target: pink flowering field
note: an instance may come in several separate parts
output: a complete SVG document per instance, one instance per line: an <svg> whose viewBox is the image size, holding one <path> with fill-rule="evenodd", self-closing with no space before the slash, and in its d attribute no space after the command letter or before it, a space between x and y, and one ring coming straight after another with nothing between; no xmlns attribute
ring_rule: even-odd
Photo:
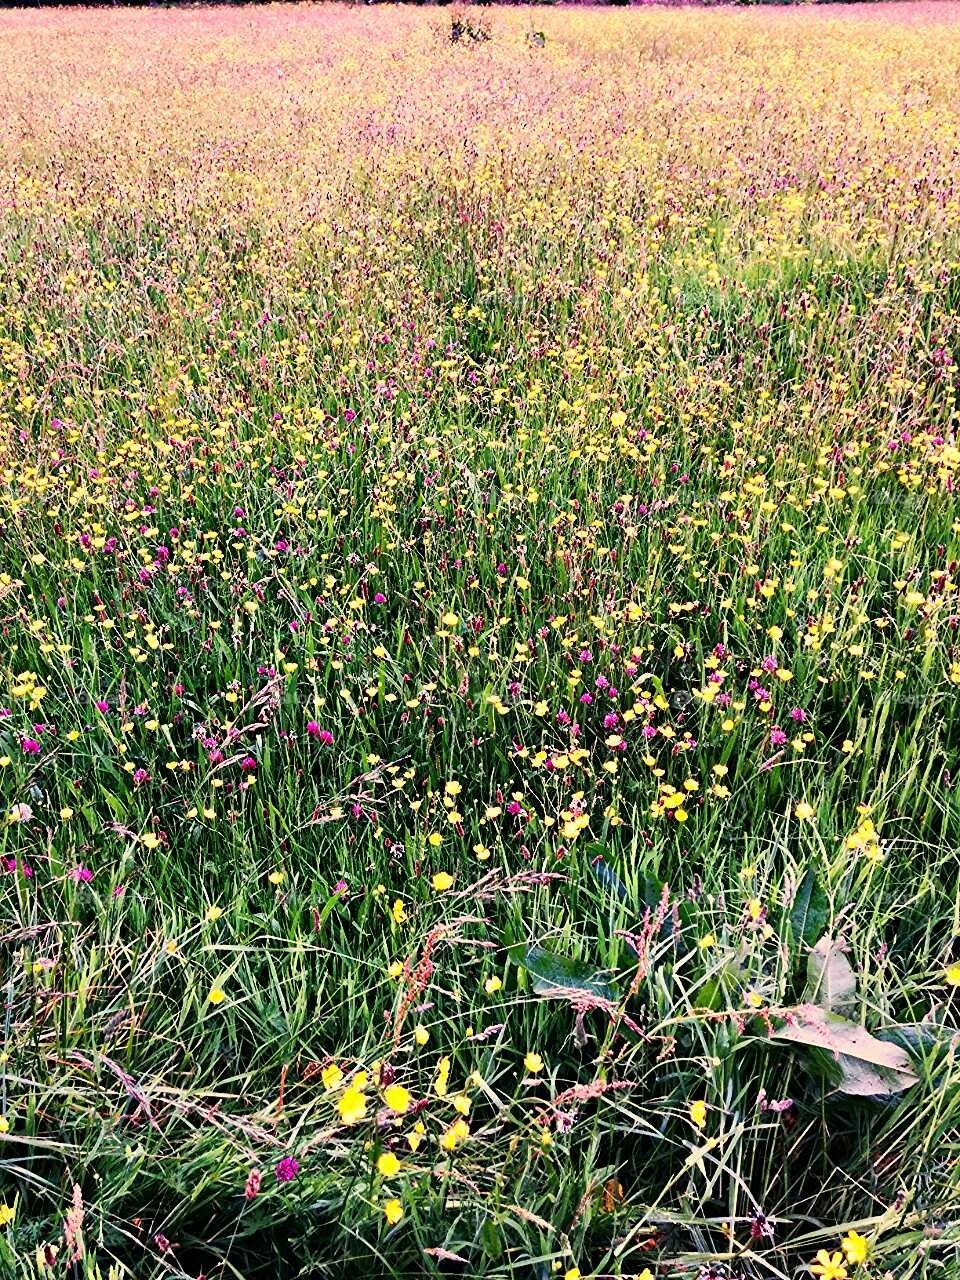
<svg viewBox="0 0 960 1280"><path fill-rule="evenodd" d="M960 690L960 3L748 9L290 6L0 11L0 1280L263 1280L443 1276L520 1280L956 1280L960 1275Z"/></svg>

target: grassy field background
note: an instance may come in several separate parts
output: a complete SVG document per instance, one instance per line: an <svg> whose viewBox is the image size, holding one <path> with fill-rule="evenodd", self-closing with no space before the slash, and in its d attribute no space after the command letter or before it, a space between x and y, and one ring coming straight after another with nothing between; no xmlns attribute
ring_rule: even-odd
<svg viewBox="0 0 960 1280"><path fill-rule="evenodd" d="M960 1275L960 894L957 355L960 350L960 5L921 3L762 11L471 10L457 40L449 10L343 7L2 13L0 64L0 1276L81 1280L439 1275L730 1280L943 1280Z"/></svg>

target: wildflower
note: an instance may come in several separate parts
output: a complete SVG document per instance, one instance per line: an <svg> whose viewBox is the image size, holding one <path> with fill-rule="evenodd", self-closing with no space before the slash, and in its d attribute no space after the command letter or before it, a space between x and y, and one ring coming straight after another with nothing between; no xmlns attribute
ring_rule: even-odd
<svg viewBox="0 0 960 1280"><path fill-rule="evenodd" d="M492 995L499 991L502 987L502 981L497 974L485 980L484 989L488 995Z"/></svg>
<svg viewBox="0 0 960 1280"><path fill-rule="evenodd" d="M341 1118L346 1125L353 1125L363 1118L366 1113L366 1099L362 1090L354 1084L343 1093L338 1102L337 1107Z"/></svg>
<svg viewBox="0 0 960 1280"><path fill-rule="evenodd" d="M431 883L435 891L440 892L444 892L450 889L454 882L454 877L447 872L438 872L433 875Z"/></svg>
<svg viewBox="0 0 960 1280"><path fill-rule="evenodd" d="M395 923L400 924L407 920L407 915L404 904L399 898L394 901L392 908L392 916Z"/></svg>
<svg viewBox="0 0 960 1280"><path fill-rule="evenodd" d="M209 1003L215 1006L219 1005L225 1001L226 997L225 991L220 986L214 986L210 991L207 998Z"/></svg>
<svg viewBox="0 0 960 1280"><path fill-rule="evenodd" d="M279 1162L276 1167L276 1175L277 1181L282 1183L289 1182L295 1179L300 1169L298 1161L293 1156L285 1156Z"/></svg>
<svg viewBox="0 0 960 1280"><path fill-rule="evenodd" d="M384 1152L377 1158L377 1169L381 1176L389 1178L395 1176L399 1172L401 1167L399 1159L391 1152Z"/></svg>
<svg viewBox="0 0 960 1280"><path fill-rule="evenodd" d="M810 1266L811 1273L823 1280L846 1280L847 1274L846 1268L843 1264L843 1255L838 1250L832 1254L822 1248L816 1255L815 1263Z"/></svg>
<svg viewBox="0 0 960 1280"><path fill-rule="evenodd" d="M952 986L960 986L960 962L949 965L944 972L944 978L947 983Z"/></svg>
<svg viewBox="0 0 960 1280"><path fill-rule="evenodd" d="M396 1199L390 1199L384 1205L384 1214L389 1225L393 1226L400 1222L403 1216L403 1209L400 1200Z"/></svg>
<svg viewBox="0 0 960 1280"><path fill-rule="evenodd" d="M524 1066L527 1072L531 1074L535 1074L542 1071L544 1065L543 1060L540 1054L533 1051L528 1051L524 1059Z"/></svg>
<svg viewBox="0 0 960 1280"><path fill-rule="evenodd" d="M331 1062L324 1067L321 1072L321 1078L324 1088L329 1092L336 1088L344 1078L344 1074L340 1067L335 1063Z"/></svg>
<svg viewBox="0 0 960 1280"><path fill-rule="evenodd" d="M814 809L808 802L799 802L794 809L794 815L798 820L803 821L811 819L814 814Z"/></svg>
<svg viewBox="0 0 960 1280"><path fill-rule="evenodd" d="M429 1030L420 1023L414 1029L414 1037L415 1043L422 1048L429 1040Z"/></svg>
<svg viewBox="0 0 960 1280"><path fill-rule="evenodd" d="M258 1169L254 1168L249 1171L244 1190L244 1198L249 1201L255 1198L260 1191L262 1180L262 1174Z"/></svg>
<svg viewBox="0 0 960 1280"><path fill-rule="evenodd" d="M386 1104L391 1110L398 1114L404 1114L409 1108L411 1104L411 1095L407 1089L397 1084L392 1084L384 1090L383 1097Z"/></svg>
<svg viewBox="0 0 960 1280"><path fill-rule="evenodd" d="M462 1118L455 1121L440 1139L440 1145L446 1151L452 1151L469 1136L469 1124Z"/></svg>
<svg viewBox="0 0 960 1280"><path fill-rule="evenodd" d="M93 872L88 868L81 864L76 867L71 871L70 875L73 880L78 883L89 883L93 878Z"/></svg>
<svg viewBox="0 0 960 1280"><path fill-rule="evenodd" d="M39 754L41 750L41 745L35 738L26 737L21 740L21 749L24 754Z"/></svg>
<svg viewBox="0 0 960 1280"><path fill-rule="evenodd" d="M0 1229L10 1224L15 1219L15 1210L5 1202L0 1202Z"/></svg>
<svg viewBox="0 0 960 1280"><path fill-rule="evenodd" d="M285 878L285 873L280 870L275 870L268 875L268 882L276 887L282 884Z"/></svg>
<svg viewBox="0 0 960 1280"><path fill-rule="evenodd" d="M841 1241L841 1247L848 1263L855 1265L861 1264L866 1261L870 1250L869 1240L856 1231L851 1229Z"/></svg>
<svg viewBox="0 0 960 1280"><path fill-rule="evenodd" d="M688 1111L689 1117L691 1121L697 1129L704 1129L708 1114L708 1107L705 1101L701 1100L695 1100L690 1105Z"/></svg>
<svg viewBox="0 0 960 1280"><path fill-rule="evenodd" d="M220 919L223 914L223 909L212 903L206 910L204 917L205 922L212 923Z"/></svg>

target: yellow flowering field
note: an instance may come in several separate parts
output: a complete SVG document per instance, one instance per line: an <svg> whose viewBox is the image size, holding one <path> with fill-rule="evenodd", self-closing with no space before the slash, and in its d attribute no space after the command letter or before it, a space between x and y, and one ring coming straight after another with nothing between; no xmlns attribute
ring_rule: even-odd
<svg viewBox="0 0 960 1280"><path fill-rule="evenodd" d="M2 11L0 30L0 1276L18 1280L400 1276L676 1280L947 1280L960 1275L960 446L960 3L755 9L286 6Z"/></svg>

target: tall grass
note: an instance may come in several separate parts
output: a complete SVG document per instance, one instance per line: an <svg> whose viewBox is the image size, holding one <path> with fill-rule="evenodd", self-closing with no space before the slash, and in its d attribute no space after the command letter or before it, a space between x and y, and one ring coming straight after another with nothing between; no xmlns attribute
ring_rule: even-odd
<svg viewBox="0 0 960 1280"><path fill-rule="evenodd" d="M622 1276L935 1280L960 1273L960 1071L956 1060L960 979L957 416L960 7L945 3L795 12L560 12L501 10L484 11L489 41L451 42L443 14L390 8L6 13L0 17L0 883L4 1015L0 1053L0 1275L18 1277Z"/></svg>

